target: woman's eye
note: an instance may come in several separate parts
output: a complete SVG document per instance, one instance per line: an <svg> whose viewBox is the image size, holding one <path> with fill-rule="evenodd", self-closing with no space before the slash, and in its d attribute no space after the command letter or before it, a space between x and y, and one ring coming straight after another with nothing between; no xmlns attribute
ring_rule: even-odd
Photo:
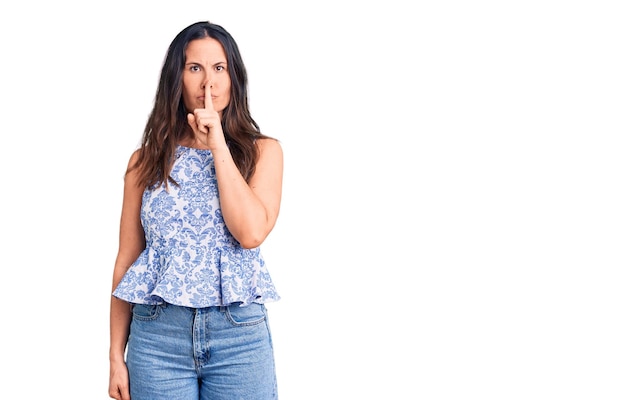
<svg viewBox="0 0 626 400"><path fill-rule="evenodd" d="M199 66L195 65L192 65L190 68L190 70L196 72L194 71L199 71Z"/></svg>
<svg viewBox="0 0 626 400"><path fill-rule="evenodd" d="M216 66L216 70L218 71L222 71L224 70L224 66Z"/></svg>

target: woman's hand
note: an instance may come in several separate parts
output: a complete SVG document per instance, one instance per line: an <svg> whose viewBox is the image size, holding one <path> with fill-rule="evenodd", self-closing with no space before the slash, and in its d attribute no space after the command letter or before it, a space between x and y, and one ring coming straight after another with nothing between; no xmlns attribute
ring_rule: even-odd
<svg viewBox="0 0 626 400"><path fill-rule="evenodd" d="M194 109L193 113L189 113L187 117L189 124L193 130L196 141L211 150L221 147L227 147L222 129L220 116L218 112L214 110L211 94L211 85L207 83L205 89L204 108Z"/></svg>
<svg viewBox="0 0 626 400"><path fill-rule="evenodd" d="M129 383L128 371L126 366L124 362L116 363L111 363L110 371L109 390L109 395L112 399L121 400L130 400Z"/></svg>

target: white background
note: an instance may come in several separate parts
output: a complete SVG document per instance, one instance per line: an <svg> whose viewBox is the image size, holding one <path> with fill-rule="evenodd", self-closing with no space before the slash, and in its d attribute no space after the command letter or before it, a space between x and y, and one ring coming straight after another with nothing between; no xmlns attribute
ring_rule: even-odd
<svg viewBox="0 0 626 400"><path fill-rule="evenodd" d="M237 40L249 73L251 111L264 132L282 140L285 156L284 198L279 221L262 250L283 299L268 306L275 346L281 400L336 399L626 399L626 325L624 319L625 164L626 16L618 1L403 1L219 2L201 1L4 2L0 9L0 52L2 215L2 392L13 398L108 399L108 309L122 195L122 179L128 158L138 143L153 100L164 52L176 33L191 23L207 19L224 26Z"/></svg>

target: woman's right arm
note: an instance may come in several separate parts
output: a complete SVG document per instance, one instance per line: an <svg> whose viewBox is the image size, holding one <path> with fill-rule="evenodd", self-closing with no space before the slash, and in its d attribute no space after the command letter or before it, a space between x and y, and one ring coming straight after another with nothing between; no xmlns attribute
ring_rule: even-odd
<svg viewBox="0 0 626 400"><path fill-rule="evenodd" d="M138 257L145 247L145 237L140 218L141 203L144 188L138 184L137 169L126 174L124 181L124 188L123 201L120 224L118 251L114 267L112 292L114 290L130 266ZM130 327L131 311L129 303L111 296L110 315L110 369L109 394L111 398L122 400L130 399L128 375L124 357ZM134 164L138 153L134 152L129 161L129 167Z"/></svg>

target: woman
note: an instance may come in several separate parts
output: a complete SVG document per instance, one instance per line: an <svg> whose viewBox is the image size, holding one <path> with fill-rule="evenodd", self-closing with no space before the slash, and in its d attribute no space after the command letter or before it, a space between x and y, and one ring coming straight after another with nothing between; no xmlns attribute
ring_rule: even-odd
<svg viewBox="0 0 626 400"><path fill-rule="evenodd" d="M170 44L162 69L153 109L146 124L141 145L131 156L125 178L118 253L114 267L110 322L110 397L117 399L249 399L260 400L277 398L273 350L265 303L279 299L259 248L273 228L278 217L282 191L283 153L278 141L261 133L248 108L247 75L236 41L220 25L199 21L182 30Z"/></svg>

